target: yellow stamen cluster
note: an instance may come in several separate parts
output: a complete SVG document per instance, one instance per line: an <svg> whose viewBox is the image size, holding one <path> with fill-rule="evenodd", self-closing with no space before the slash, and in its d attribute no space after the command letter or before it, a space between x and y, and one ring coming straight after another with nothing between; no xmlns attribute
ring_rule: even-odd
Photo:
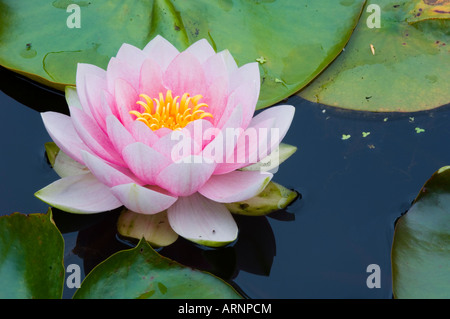
<svg viewBox="0 0 450 319"><path fill-rule="evenodd" d="M142 106L146 110L142 113L134 110L129 113L136 116L136 120L143 122L151 129L154 131L164 127L174 130L180 130L188 124L193 121L207 117L213 118L213 114L203 111L202 107L208 107L208 105L204 103L199 103L199 101L202 97L202 95L198 95L191 97L186 92L181 98L178 96L172 98L172 93L169 89L166 94L165 99L162 93L159 93L159 99L155 98L151 99L148 95L144 94L138 95L146 101L139 100L136 103Z"/></svg>

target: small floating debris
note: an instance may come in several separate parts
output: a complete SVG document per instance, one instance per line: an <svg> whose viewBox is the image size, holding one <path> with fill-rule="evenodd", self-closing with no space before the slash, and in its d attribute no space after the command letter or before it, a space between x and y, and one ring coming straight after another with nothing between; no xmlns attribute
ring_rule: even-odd
<svg viewBox="0 0 450 319"><path fill-rule="evenodd" d="M373 45L374 44L370 44L370 48L373 55L375 55L375 49Z"/></svg>
<svg viewBox="0 0 450 319"><path fill-rule="evenodd" d="M425 129L424 129L417 127L416 126L415 130L417 134L419 134L425 132Z"/></svg>
<svg viewBox="0 0 450 319"><path fill-rule="evenodd" d="M267 60L262 56L258 58L257 57L256 61L261 64L264 64Z"/></svg>
<svg viewBox="0 0 450 319"><path fill-rule="evenodd" d="M362 132L362 137L364 138L368 136L369 134L370 136L370 132Z"/></svg>
<svg viewBox="0 0 450 319"><path fill-rule="evenodd" d="M350 138L352 136L349 134L342 134L342 140L346 140Z"/></svg>

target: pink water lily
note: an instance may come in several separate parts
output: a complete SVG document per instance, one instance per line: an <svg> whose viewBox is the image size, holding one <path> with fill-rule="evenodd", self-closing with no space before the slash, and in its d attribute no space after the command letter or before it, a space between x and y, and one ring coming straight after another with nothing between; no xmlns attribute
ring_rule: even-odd
<svg viewBox="0 0 450 319"><path fill-rule="evenodd" d="M43 122L50 136L61 150L85 169L78 174L65 176L37 192L36 196L48 204L68 212L88 214L112 210L124 206L135 213L154 214L166 211L171 228L179 235L189 240L207 245L218 246L234 241L238 231L235 221L224 204L248 199L260 193L273 177L269 172L239 170L257 161L277 147L292 122L294 107L287 105L272 107L254 116L260 89L259 67L257 62L238 66L227 50L216 53L207 40L200 40L181 52L161 36L157 36L142 50L128 44L123 44L115 57L111 58L106 70L89 64L78 64L75 90L66 90L70 116L54 112L42 113ZM278 137L270 140L263 155L249 140L247 132L261 132L276 128ZM216 137L228 129L238 129L239 133L230 144ZM197 128L215 133L207 138L202 134L200 139L194 132ZM243 161L232 160L240 150L246 150ZM268 138L257 135L260 141Z"/></svg>

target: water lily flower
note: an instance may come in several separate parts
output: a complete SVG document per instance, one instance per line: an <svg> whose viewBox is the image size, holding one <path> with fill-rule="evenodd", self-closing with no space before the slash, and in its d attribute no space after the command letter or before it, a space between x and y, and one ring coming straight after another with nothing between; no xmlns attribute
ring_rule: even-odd
<svg viewBox="0 0 450 319"><path fill-rule="evenodd" d="M79 174L65 176L37 192L36 196L50 205L68 212L87 214L108 211L124 206L133 212L152 215L165 211L171 228L178 234L189 240L206 245L219 246L235 241L238 231L236 223L224 204L248 199L260 193L274 176L268 172L240 170L265 156L276 148L290 127L294 113L294 107L287 105L272 107L254 116L260 89L260 75L257 61L238 67L228 50L216 53L207 40L200 40L181 52L161 36L157 36L141 50L129 44L123 44L115 57L111 58L106 70L90 64L78 64L75 89L65 89L71 116L55 112L42 113L43 122L50 136L64 154L77 162L82 168ZM229 128L238 132L230 143L221 138ZM263 137L261 132L276 129L276 139ZM258 143L249 142L250 132L256 132ZM215 132L207 137L194 133L199 127L202 132ZM257 149L264 143L268 146L262 153ZM239 152L244 160L235 161Z"/></svg>

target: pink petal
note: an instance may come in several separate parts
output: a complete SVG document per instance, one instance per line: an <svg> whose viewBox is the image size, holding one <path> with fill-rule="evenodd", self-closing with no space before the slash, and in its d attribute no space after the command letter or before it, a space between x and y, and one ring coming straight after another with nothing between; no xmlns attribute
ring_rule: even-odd
<svg viewBox="0 0 450 319"><path fill-rule="evenodd" d="M120 48L116 56L117 59L125 63L130 67L133 72L138 73L140 70L142 65L147 57L147 56L143 51L136 47L132 45L125 43L120 47Z"/></svg>
<svg viewBox="0 0 450 319"><path fill-rule="evenodd" d="M275 141L279 142L278 135L279 131L274 126L276 119L274 118L269 118L264 121L254 126L249 126L239 137L233 157L232 163L253 164L258 162L263 158L270 154L271 150L271 146ZM270 128L277 131L273 133ZM238 167L246 166L245 164Z"/></svg>
<svg viewBox="0 0 450 319"><path fill-rule="evenodd" d="M72 121L76 131L84 143L98 156L112 163L123 166L124 164L122 159L114 148L106 134L102 130L94 120L81 110L75 107L69 107Z"/></svg>
<svg viewBox="0 0 450 319"><path fill-rule="evenodd" d="M213 128L213 126L210 121L204 119L200 119L191 122L182 129L183 132L186 132L186 135L191 137L195 144L201 147L202 148L205 146L208 141L204 140L205 133L209 130Z"/></svg>
<svg viewBox="0 0 450 319"><path fill-rule="evenodd" d="M86 165L94 176L102 183L109 187L113 187L121 184L136 183L136 180L131 177L131 174L126 174L125 170L121 171L113 167L97 157L83 150L83 158Z"/></svg>
<svg viewBox="0 0 450 319"><path fill-rule="evenodd" d="M132 172L140 179L146 184L150 185L155 184L155 179L159 172L172 162L167 158L152 148L142 143L137 142L129 145L123 149L123 156L125 161Z"/></svg>
<svg viewBox="0 0 450 319"><path fill-rule="evenodd" d="M157 151L172 161L176 161L182 158L201 152L201 145L197 144L192 138L187 130L181 131L172 131L160 138L154 143L152 147Z"/></svg>
<svg viewBox="0 0 450 319"><path fill-rule="evenodd" d="M90 108L88 108L89 103L88 105L87 89L85 81L87 75L95 75L101 78L106 79L106 71L92 64L79 63L77 64L76 83L77 91L80 102L83 108L88 114L92 116L90 113Z"/></svg>
<svg viewBox="0 0 450 319"><path fill-rule="evenodd" d="M92 74L103 78L106 79L106 71L103 69L97 66L92 64L82 63L78 63L77 66L77 79L78 79L82 80L84 76L88 74ZM78 82L75 83L78 84Z"/></svg>
<svg viewBox="0 0 450 319"><path fill-rule="evenodd" d="M270 150L274 150L285 136L292 122L295 112L295 107L288 105L280 105L278 106L271 107L263 111L254 117L250 122L249 127L255 127L255 128L263 126L262 123L267 121L273 119L274 121L271 127L267 127L270 129L272 128L277 129L279 138L275 141L273 141Z"/></svg>
<svg viewBox="0 0 450 319"><path fill-rule="evenodd" d="M249 63L234 71L230 76L229 91L230 92L224 112L219 117L215 119L215 123L220 127L227 119L233 109L239 104L243 107L243 115L242 128L246 129L255 111L255 108L258 100L260 89L260 83L259 68L257 63Z"/></svg>
<svg viewBox="0 0 450 319"><path fill-rule="evenodd" d="M203 64L203 70L204 68L207 84L211 84L213 80L218 77L223 77L227 79L227 83L232 73L237 70L237 66L235 61L231 55L228 50L224 50L208 58Z"/></svg>
<svg viewBox="0 0 450 319"><path fill-rule="evenodd" d="M124 184L116 186L111 189L113 193L128 209L137 213L148 214L155 214L163 211L170 207L177 199L177 198L145 187L134 184Z"/></svg>
<svg viewBox="0 0 450 319"><path fill-rule="evenodd" d="M230 110L234 109L237 105L241 105L243 113L241 127L245 129L249 124L254 114L256 105L258 100L258 95L259 89L256 89L260 86L255 82L245 82L233 91L228 97L226 108L217 125L219 126L225 121L226 121Z"/></svg>
<svg viewBox="0 0 450 319"><path fill-rule="evenodd" d="M105 91L102 91L102 95L101 104L103 115L106 118L110 115L118 116L117 110L115 102L115 99L112 94L107 91L103 90Z"/></svg>
<svg viewBox="0 0 450 319"><path fill-rule="evenodd" d="M149 146L152 146L159 138L146 124L141 122L142 121L134 121L131 126L131 132L136 141L141 142Z"/></svg>
<svg viewBox="0 0 450 319"><path fill-rule="evenodd" d="M272 127L275 122L275 118L270 118L258 124L260 125L253 127L249 127L244 131L241 129L235 133L238 137L235 149L227 155L225 162L219 165L216 169L215 174L221 174L228 173L235 170L258 162L269 154L270 147L267 145L273 141L273 138L268 128ZM278 134L275 135L278 141Z"/></svg>
<svg viewBox="0 0 450 319"><path fill-rule="evenodd" d="M169 134L170 132L171 134L173 130L170 129L165 127L162 127L158 129L153 132L160 138L165 136Z"/></svg>
<svg viewBox="0 0 450 319"><path fill-rule="evenodd" d="M48 204L61 210L73 213L88 214L103 212L112 210L123 205L112 193L110 189L105 185L97 180L93 174L86 174L69 176L56 181L37 192L35 196Z"/></svg>
<svg viewBox="0 0 450 319"><path fill-rule="evenodd" d="M264 190L264 189L270 181L274 174L264 172L254 171L234 171L227 174L221 175L214 175L200 188L199 193L208 198L214 201L224 203L229 203L242 201L254 197Z"/></svg>
<svg viewBox="0 0 450 319"><path fill-rule="evenodd" d="M253 83L257 84L257 88L256 95L259 96L260 84L260 75L259 66L258 62L252 62L248 63L237 69L230 75L230 91L233 91L244 83Z"/></svg>
<svg viewBox="0 0 450 319"><path fill-rule="evenodd" d="M195 56L186 51L184 51L177 56L170 64L164 74L163 80L165 87L173 91L173 96L179 95L181 97L184 93L188 93L192 96L199 94L204 94L206 89L206 84L205 77L202 66Z"/></svg>
<svg viewBox="0 0 450 319"><path fill-rule="evenodd" d="M71 118L67 115L55 112L46 112L41 114L44 125L47 131L52 139L61 150L70 157L80 163L84 164L82 157L81 151L89 149L85 143L81 140L76 131L73 125Z"/></svg>
<svg viewBox="0 0 450 319"><path fill-rule="evenodd" d="M225 162L217 166L214 174L224 174L246 166L250 165L259 161L276 149L286 134L291 124L295 111L295 107L288 105L281 105L267 109L260 113L252 119L249 126L245 132L240 136L233 154L227 157ZM253 136L252 132L257 133L257 141L247 141L246 136ZM245 154L245 156L239 155L240 154Z"/></svg>
<svg viewBox="0 0 450 319"><path fill-rule="evenodd" d="M227 112L227 116L217 127L221 129L221 130L232 129L238 129L242 128L243 107L239 104L236 105L236 106L231 109L226 111Z"/></svg>
<svg viewBox="0 0 450 319"><path fill-rule="evenodd" d="M215 126L221 128L228 122L230 118L234 111L238 106L241 107L241 118L239 122L239 126L233 126L233 128L241 128L245 129L250 121L253 115L254 110L256 103L256 99L252 98L250 94L251 90L248 86L243 85L229 95L226 106L223 111L221 116L215 119Z"/></svg>
<svg viewBox="0 0 450 319"><path fill-rule="evenodd" d="M200 39L191 45L185 50L195 56L200 63L202 64L209 58L216 54L216 53L213 48L206 39Z"/></svg>
<svg viewBox="0 0 450 319"><path fill-rule="evenodd" d="M211 127L204 131L204 136L203 145L204 147L201 153L203 157L210 160L215 163L223 163L226 157L226 150L227 148L225 142L225 136L222 131L218 128L214 127ZM229 153L233 152L234 147L230 147Z"/></svg>
<svg viewBox="0 0 450 319"><path fill-rule="evenodd" d="M109 115L106 120L107 124L107 130L108 136L110 140L119 154L122 154L122 150L128 145L136 142L135 138L131 134L114 115Z"/></svg>
<svg viewBox="0 0 450 319"><path fill-rule="evenodd" d="M140 79L139 94L145 94L152 98L157 98L160 92L164 94L166 90L162 83L163 82L162 78L163 74L160 65L154 60L150 58L147 58L142 65L140 71Z"/></svg>
<svg viewBox="0 0 450 319"><path fill-rule="evenodd" d="M217 54L221 56L223 60L230 75L236 70L238 69L237 63L236 62L229 51L225 49Z"/></svg>
<svg viewBox="0 0 450 319"><path fill-rule="evenodd" d="M225 245L233 241L237 238L238 230L237 226L231 214L224 205L210 200L197 193L187 197L181 197L168 210L168 216L169 222L173 230L181 236L191 241L208 246L217 247Z"/></svg>
<svg viewBox="0 0 450 319"><path fill-rule="evenodd" d="M161 66L161 70L164 72L173 59L180 53L172 44L162 37L158 35L152 40L147 44L143 50L146 54L157 62Z"/></svg>
<svg viewBox="0 0 450 319"><path fill-rule="evenodd" d="M217 133L215 138L204 147L202 154L207 158L213 158L216 163L220 163L217 166L216 171L224 164L220 164L225 163L227 157L234 153L234 150L239 136L235 136L236 129L239 134L241 130L240 128L242 120L242 107L239 105L233 109L231 115L227 119L227 120L221 127L217 127L216 130L220 130Z"/></svg>
<svg viewBox="0 0 450 319"><path fill-rule="evenodd" d="M228 99L228 78L224 77L218 77L212 80L205 93L200 101L202 103L206 103L208 106L208 108L204 108L205 111L210 113L213 115L213 119L211 121L216 125L222 117L226 107Z"/></svg>
<svg viewBox="0 0 450 319"><path fill-rule="evenodd" d="M134 71L132 67L127 63L117 59L117 58L112 57L108 63L107 72L107 86L108 90L111 94L115 94L116 82L119 78L127 82L134 88L139 88L139 71Z"/></svg>
<svg viewBox="0 0 450 319"><path fill-rule="evenodd" d="M135 119L135 116L129 113L131 111L136 109L136 103L139 99L136 91L131 84L126 81L122 79L118 78L115 83L115 96L117 113L122 123L128 130Z"/></svg>
<svg viewBox="0 0 450 319"><path fill-rule="evenodd" d="M178 196L189 196L198 190L211 176L215 167L215 163L208 163L205 159L200 156L190 156L177 162L172 163L161 171L157 177L156 180L157 185L165 189Z"/></svg>
<svg viewBox="0 0 450 319"><path fill-rule="evenodd" d="M97 76L88 74L85 78L85 82L86 90L88 105L84 109L84 110L88 108L89 110L88 114L92 114L93 119L96 121L103 130L106 130L106 124L105 119L106 117L104 111L107 111L107 109L102 107L105 99L103 92L107 89L107 85L105 79Z"/></svg>

